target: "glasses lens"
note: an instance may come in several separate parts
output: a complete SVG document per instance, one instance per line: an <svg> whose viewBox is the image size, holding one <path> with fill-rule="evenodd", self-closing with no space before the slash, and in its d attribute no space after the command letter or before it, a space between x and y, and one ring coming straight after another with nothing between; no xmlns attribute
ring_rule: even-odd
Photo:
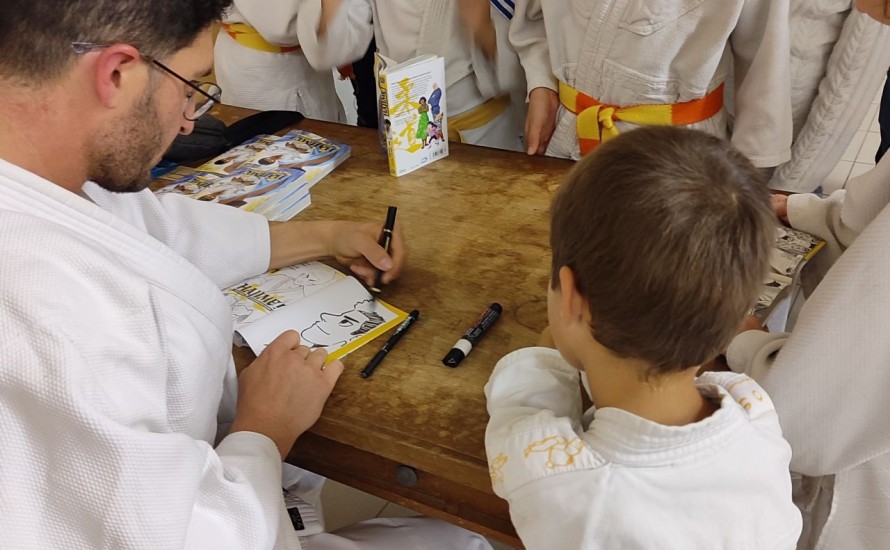
<svg viewBox="0 0 890 550"><path fill-rule="evenodd" d="M214 103L220 101L221 89L215 84L207 82L193 82L194 85L202 91L207 94L207 96L200 93L195 93L186 106L186 119L191 120L195 120L210 110ZM211 100L208 96L213 97Z"/></svg>

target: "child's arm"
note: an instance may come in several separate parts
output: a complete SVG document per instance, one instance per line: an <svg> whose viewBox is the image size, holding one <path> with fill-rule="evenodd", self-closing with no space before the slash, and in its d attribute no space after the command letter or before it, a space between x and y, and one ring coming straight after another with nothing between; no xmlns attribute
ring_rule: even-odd
<svg viewBox="0 0 890 550"><path fill-rule="evenodd" d="M575 469L592 468L602 464L602 458L590 449L584 441L580 423L582 405L579 384L579 372L564 361L557 350L539 347L518 350L506 356L497 364L485 389L490 418L485 435L485 445L495 493L514 504L514 491L536 480Z"/></svg>
<svg viewBox="0 0 890 550"><path fill-rule="evenodd" d="M730 37L730 45L734 54L735 84L734 106L735 120L733 128L732 143L758 167L772 167L789 160L792 132L790 77L790 30L788 26L789 14L788 2L765 0L746 0L735 28Z"/></svg>
<svg viewBox="0 0 890 550"><path fill-rule="evenodd" d="M524 450L537 442L551 439L572 440L578 437L582 407L579 385L579 371L567 364L556 349L537 347L518 350L506 356L499 361L484 389L490 418L485 435L486 450L490 464L494 464L499 456L521 456ZM512 484L508 479L507 487L495 485L496 493L506 498ZM525 477L526 472L519 470L510 478L517 482Z"/></svg>
<svg viewBox="0 0 890 550"><path fill-rule="evenodd" d="M528 110L524 132L528 154L544 154L555 129L556 114L559 104L556 81L553 73L542 11L539 0L516 2L514 15L510 23L509 40L516 52L526 75L528 99Z"/></svg>
<svg viewBox="0 0 890 550"><path fill-rule="evenodd" d="M549 418L562 417L577 421L581 414L581 399L579 385L579 371L566 363L556 349L537 347L519 350L506 356L498 362L485 388L488 410L491 417L487 432L492 433L508 432L513 426L539 414Z"/></svg>
<svg viewBox="0 0 890 550"><path fill-rule="evenodd" d="M235 0L235 6L249 24L255 28L270 43L283 46L299 45L312 67L317 70L328 70L354 61L364 55L373 35L370 0L269 0L261 2L254 0Z"/></svg>
<svg viewBox="0 0 890 550"><path fill-rule="evenodd" d="M310 23L316 19L313 11L308 23L304 23L302 14L297 23L302 50L312 67L317 70L327 70L350 63L363 57L373 36L373 25L371 21L371 9L370 0L342 0L332 16L324 12L334 7L324 4L330 0L323 0L321 20L326 22L323 33Z"/></svg>
<svg viewBox="0 0 890 550"><path fill-rule="evenodd" d="M830 196L824 199L812 194L800 194L787 197L787 216L790 226L816 235L826 240L828 247L818 254L822 256L830 256L830 263L834 262L837 258L875 218L890 202L890 157L884 159L874 168L849 181L844 190L836 191Z"/></svg>

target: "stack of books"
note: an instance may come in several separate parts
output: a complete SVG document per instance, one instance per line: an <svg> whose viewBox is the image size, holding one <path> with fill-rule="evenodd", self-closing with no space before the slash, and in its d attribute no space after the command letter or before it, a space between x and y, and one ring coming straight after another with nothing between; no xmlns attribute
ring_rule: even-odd
<svg viewBox="0 0 890 550"><path fill-rule="evenodd" d="M287 221L309 205L311 187L350 156L350 147L307 131L295 129L282 136L268 135L257 136L195 168L178 167L161 178L168 183L154 192L160 195L167 193L178 193L199 200L229 205L263 215L271 221Z"/></svg>

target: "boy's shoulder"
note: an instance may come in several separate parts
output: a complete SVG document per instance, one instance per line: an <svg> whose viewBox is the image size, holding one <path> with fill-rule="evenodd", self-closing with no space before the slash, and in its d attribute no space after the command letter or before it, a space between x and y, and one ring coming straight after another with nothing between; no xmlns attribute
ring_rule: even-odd
<svg viewBox="0 0 890 550"><path fill-rule="evenodd" d="M607 461L586 442L583 433L577 431L569 418L556 416L550 411L542 410L537 414L525 419L520 426L515 426L508 437L503 438L498 442L489 442L489 466L492 483L496 493L507 495L529 483L552 476L584 470L589 470L605 466Z"/></svg>
<svg viewBox="0 0 890 550"><path fill-rule="evenodd" d="M696 378L696 384L700 391L709 397L718 399L725 395L729 395L735 403L744 410L749 420L753 422L768 417L775 417L776 413L774 405L766 391L753 379L747 375L733 372L707 372Z"/></svg>

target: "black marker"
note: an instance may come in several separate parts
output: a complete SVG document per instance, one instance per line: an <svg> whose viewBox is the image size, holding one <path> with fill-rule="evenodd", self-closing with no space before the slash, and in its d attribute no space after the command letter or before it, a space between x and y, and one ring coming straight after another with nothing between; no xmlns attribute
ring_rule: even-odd
<svg viewBox="0 0 890 550"><path fill-rule="evenodd" d="M443 363L449 367L456 367L469 353L474 345L484 334L488 329L498 318L502 311L502 306L497 303L492 303L467 332L452 348L443 359Z"/></svg>
<svg viewBox="0 0 890 550"><path fill-rule="evenodd" d="M385 223L379 242L379 244L389 254L391 243L397 210L397 206L389 206ZM373 285L370 289L372 296L375 298L381 291L383 271L377 269Z"/></svg>
<svg viewBox="0 0 890 550"><path fill-rule="evenodd" d="M419 311L415 309L408 316L399 326L389 339L374 356L360 373L361 377L365 378L369 377L386 356L394 347L401 338L419 317Z"/></svg>

